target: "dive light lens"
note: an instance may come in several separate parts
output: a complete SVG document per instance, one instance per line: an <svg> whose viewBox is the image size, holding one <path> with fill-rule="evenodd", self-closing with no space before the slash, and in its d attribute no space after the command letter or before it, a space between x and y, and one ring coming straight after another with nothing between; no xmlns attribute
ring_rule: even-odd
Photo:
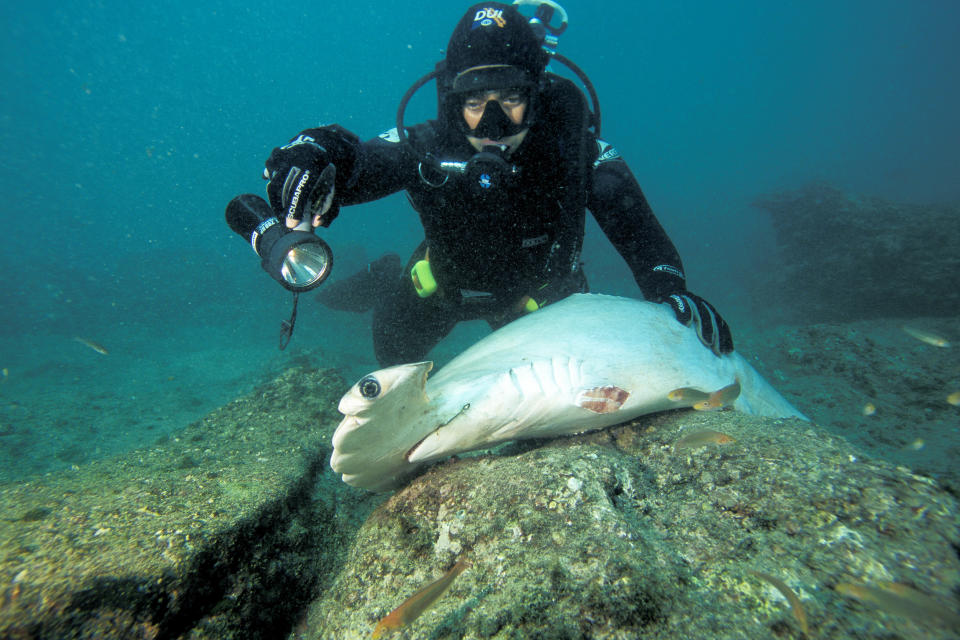
<svg viewBox="0 0 960 640"><path fill-rule="evenodd" d="M309 289L323 281L328 275L331 264L330 255L324 246L317 243L301 243L290 248L283 260L280 271L283 278L290 285L298 289Z"/></svg>
<svg viewBox="0 0 960 640"><path fill-rule="evenodd" d="M261 249L268 252L262 263L263 269L289 291L302 292L312 289L320 285L330 273L333 265L333 256L328 244L311 232L293 230L279 236L263 237Z"/></svg>

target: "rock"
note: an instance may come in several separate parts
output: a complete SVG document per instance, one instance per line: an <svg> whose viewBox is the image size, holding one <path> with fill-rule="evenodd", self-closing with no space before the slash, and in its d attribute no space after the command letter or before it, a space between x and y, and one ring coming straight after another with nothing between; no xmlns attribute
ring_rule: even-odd
<svg viewBox="0 0 960 640"><path fill-rule="evenodd" d="M758 356L750 362L787 397L791 399L822 428L841 436L861 451L935 479L937 483L955 495L960 495L960 466L956 463L960 450L960 433L957 429L958 409L947 402L947 395L960 388L955 349L932 347L903 332L903 320L874 319L845 323L824 323L805 326L782 326L738 334L738 347ZM960 317L911 318L910 324L953 337L960 336ZM876 409L872 415L864 415L864 406L870 402Z"/></svg>
<svg viewBox="0 0 960 640"><path fill-rule="evenodd" d="M901 581L947 600L960 583L960 562L953 546L960 543L958 504L929 480L860 455L849 444L804 421L760 419L730 412L708 414L683 411L642 418L631 425L546 443L506 446L499 452L440 463L379 506L359 530L340 575L310 609L294 638L367 638L377 621L463 556L473 564L435 605L410 625L408 637L507 638L745 638L800 637L799 624L779 592L750 572L759 571L782 579L799 595L816 637L889 639L892 630L910 636L919 628L931 638L950 637L948 631L918 620L889 618L831 590L839 582ZM734 436L736 443L675 452L671 446L683 433L708 428Z"/></svg>
<svg viewBox="0 0 960 640"><path fill-rule="evenodd" d="M758 198L754 204L771 214L777 242L777 255L770 267L759 271L770 278L760 288L769 305L781 311L781 320L804 322L842 321L880 317L926 315L960 315L960 210L959 206L899 204L879 198L857 198L825 184L811 184L795 191L786 191Z"/></svg>
<svg viewBox="0 0 960 640"><path fill-rule="evenodd" d="M332 371L295 368L249 395L221 408L173 437L141 450L0 489L0 638L255 638L280 636L340 562L337 553L358 525L355 506L365 515L363 501L339 502L341 487L328 472L329 438L338 419L335 404L348 385Z"/></svg>
<svg viewBox="0 0 960 640"><path fill-rule="evenodd" d="M890 617L832 590L837 583L904 582L956 609L950 595L960 584L957 502L928 479L863 455L853 446L810 423L749 417L738 413L668 412L584 436L511 445L435 465L391 496L376 496L346 486L327 467L338 399L348 386L335 372L298 367L165 441L124 456L0 489L0 638L330 638L367 638L378 620L462 557L472 563L439 601L396 637L529 638L739 638L800 637L800 627L783 595L751 571L778 577L799 595L810 621L812 638L953 637L935 621ZM675 451L672 445L684 434L708 429L727 433L736 442Z"/></svg>

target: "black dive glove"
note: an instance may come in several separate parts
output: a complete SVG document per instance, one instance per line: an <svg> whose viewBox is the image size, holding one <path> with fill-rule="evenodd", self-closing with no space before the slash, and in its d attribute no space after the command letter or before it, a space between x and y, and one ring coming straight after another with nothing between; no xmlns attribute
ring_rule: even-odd
<svg viewBox="0 0 960 640"><path fill-rule="evenodd" d="M340 205L335 192L345 193L348 182L352 179L361 144L359 138L339 125L334 124L305 130L283 146L274 149L267 161L264 176L269 182L267 192L271 206L278 217L286 222L288 227L293 227L306 218L315 226L327 226L338 216Z"/></svg>
<svg viewBox="0 0 960 640"><path fill-rule="evenodd" d="M699 296L688 291L682 290L660 295L656 301L670 305L676 315L677 320L688 327L695 323L697 334L703 344L709 348L717 355L727 354L734 350L732 335L728 325L712 305Z"/></svg>
<svg viewBox="0 0 960 640"><path fill-rule="evenodd" d="M309 220L313 227L330 224L324 217L331 209L334 201L336 169L326 148L317 142L308 129L283 146L274 149L265 164L264 178L269 180L266 190L271 207L277 216L292 228L305 219Z"/></svg>

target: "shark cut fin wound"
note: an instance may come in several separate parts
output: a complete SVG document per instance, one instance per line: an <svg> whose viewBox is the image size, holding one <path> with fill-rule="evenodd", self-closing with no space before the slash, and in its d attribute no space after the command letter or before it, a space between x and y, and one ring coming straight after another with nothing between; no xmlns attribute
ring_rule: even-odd
<svg viewBox="0 0 960 640"><path fill-rule="evenodd" d="M616 386L604 386L583 390L578 394L575 401L576 405L594 413L603 414L612 413L618 411L626 401L630 394L625 390Z"/></svg>

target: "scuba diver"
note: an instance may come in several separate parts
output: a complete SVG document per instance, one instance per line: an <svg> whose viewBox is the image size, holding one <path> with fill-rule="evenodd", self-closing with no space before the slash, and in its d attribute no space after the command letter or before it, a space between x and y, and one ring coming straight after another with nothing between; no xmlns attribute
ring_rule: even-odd
<svg viewBox="0 0 960 640"><path fill-rule="evenodd" d="M631 171L613 146L599 138L600 118L597 97L589 80L575 64L552 50L567 24L564 10L550 0L517 0L514 5L536 4L536 17L528 19L514 6L490 1L471 6L453 31L443 60L409 89L398 110L396 127L365 143L338 124L307 129L270 154L265 171L269 204L251 193L236 197L227 208L228 224L252 243L269 274L295 293L315 287L328 275L332 260L328 247L313 232L332 223L343 206L367 203L404 189L423 226L426 238L404 265L399 255L387 254L359 273L325 287L317 297L329 307L357 312L373 309L373 345L380 366L419 361L460 321L484 318L493 330L524 314L588 288L580 258L587 209L630 268L645 299L670 304L679 322L695 326L701 341L718 355L734 350L729 326L711 304L687 290L680 255L654 215ZM410 97L431 79L437 82L438 118L409 127L402 120ZM589 91L593 109L576 83L545 70L553 59L572 69ZM550 24L556 10L562 16L559 28Z"/></svg>

